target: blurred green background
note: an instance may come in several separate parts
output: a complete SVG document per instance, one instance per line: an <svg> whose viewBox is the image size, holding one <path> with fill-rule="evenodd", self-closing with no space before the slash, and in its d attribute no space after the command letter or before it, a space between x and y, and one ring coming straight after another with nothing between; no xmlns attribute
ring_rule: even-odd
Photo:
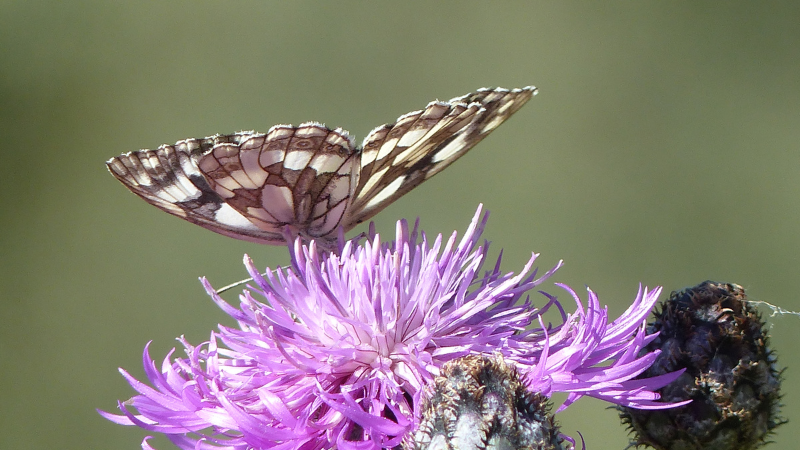
<svg viewBox="0 0 800 450"><path fill-rule="evenodd" d="M180 334L199 344L225 317L204 294L196 278L203 274L218 286L246 277L241 258L247 252L262 266L285 263L286 250L231 240L172 217L136 198L106 172L103 162L120 153L188 138L314 120L351 130L360 141L370 129L438 98L447 99L487 86L539 86L540 94L464 158L375 217L379 230L392 233L395 219L420 217L427 233L463 231L480 201L493 213L486 235L496 251L505 248L504 269L517 272L532 251L541 252L540 268L567 261L552 280L595 289L616 318L633 298L639 283L664 286L667 293L709 279L741 283L754 298L800 311L794 288L800 268L800 25L800 3L494 2L315 3L305 2L40 2L0 1L0 126L2 131L1 220L0 427L4 448L58 449L137 449L146 432L105 422L93 409L110 410L133 393L116 369L122 366L140 377L142 347L152 339L152 355L160 360ZM614 412L588 398L559 416L566 434L582 433L592 450L623 449L629 441ZM800 421L800 358L794 345L800 340L800 317L771 318L773 343L786 370L784 416ZM796 449L800 431L792 424L780 428L771 449Z"/></svg>

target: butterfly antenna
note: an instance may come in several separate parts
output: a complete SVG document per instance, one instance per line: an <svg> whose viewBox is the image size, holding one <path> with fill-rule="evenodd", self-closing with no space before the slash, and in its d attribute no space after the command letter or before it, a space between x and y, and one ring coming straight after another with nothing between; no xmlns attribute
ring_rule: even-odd
<svg viewBox="0 0 800 450"><path fill-rule="evenodd" d="M225 286L216 290L217 294L220 294L233 288L247 283L254 280L251 276L250 278L245 279ZM265 274L267 273L263 274L261 275L267 275Z"/></svg>
<svg viewBox="0 0 800 450"><path fill-rule="evenodd" d="M242 285L254 280L254 277L248 278L225 286L216 290L217 294L220 294L231 289ZM284 269L284 267L279 267L272 271L268 271L259 275L265 276L271 272L276 272L280 270Z"/></svg>

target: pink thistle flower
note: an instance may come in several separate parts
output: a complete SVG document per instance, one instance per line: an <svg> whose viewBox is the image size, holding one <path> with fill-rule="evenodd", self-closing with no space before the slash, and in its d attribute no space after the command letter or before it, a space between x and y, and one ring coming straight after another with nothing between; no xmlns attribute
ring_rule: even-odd
<svg viewBox="0 0 800 450"><path fill-rule="evenodd" d="M586 311L575 293L563 285L579 305L575 314L566 315L556 298L546 293L540 309L525 294L545 281L562 263L538 278L531 268L538 254L534 254L519 274L500 272L500 257L493 268L480 275L489 244L478 242L488 216L479 209L459 243L454 232L445 243L441 235L431 242L399 220L394 242L382 244L374 231L366 242L350 241L340 244L338 254L318 251L314 243L305 246L298 240L291 249L292 265L261 275L247 255L244 262L255 283L241 295L238 308L225 302L204 278L202 282L213 300L240 324L238 329L222 326L197 348L181 338L187 358L165 357L159 370L145 347L143 361L150 386L121 371L138 395L119 405L123 415L100 412L111 421L164 434L182 449L373 449L398 447L418 425L423 394L446 362L469 355L501 355L520 370L531 390L550 396L554 391L571 393L562 409L585 394L628 407L651 408L675 406L657 403L658 395L652 392L673 380L679 373L643 380L631 380L651 365L657 353L639 355L641 349L655 337L645 335L644 320L661 290L641 291L631 308L611 324L592 291ZM541 315L554 305L560 310L563 324L545 326Z"/></svg>

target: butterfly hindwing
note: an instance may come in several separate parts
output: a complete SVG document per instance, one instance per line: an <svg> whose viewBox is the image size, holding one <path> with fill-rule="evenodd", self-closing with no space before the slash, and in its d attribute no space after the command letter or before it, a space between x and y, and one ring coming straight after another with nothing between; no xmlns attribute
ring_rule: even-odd
<svg viewBox="0 0 800 450"><path fill-rule="evenodd" d="M519 89L485 89L443 102L431 102L425 109L400 116L396 122L375 128L365 139L362 148L357 148L346 131L311 122L296 126L276 125L266 133L246 132L185 140L153 150L142 150L121 155L106 162L110 172L130 190L160 209L223 235L264 244L286 244L286 230L307 240L316 239L329 243L335 241L339 226L347 231L371 217L401 196L454 162L515 112L537 92L534 87Z"/></svg>
<svg viewBox="0 0 800 450"><path fill-rule="evenodd" d="M299 126L277 125L266 134L255 134L237 145L218 145L200 157L198 165L213 190L230 205L262 230L280 235L286 226L306 238L328 238L334 234L349 204L357 160L354 143L344 130L331 130L318 123L306 123Z"/></svg>

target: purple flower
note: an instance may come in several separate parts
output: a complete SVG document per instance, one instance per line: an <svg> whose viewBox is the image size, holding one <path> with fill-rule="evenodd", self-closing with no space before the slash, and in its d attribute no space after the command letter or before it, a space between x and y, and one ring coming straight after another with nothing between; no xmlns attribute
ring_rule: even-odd
<svg viewBox="0 0 800 450"><path fill-rule="evenodd" d="M577 294L566 285L558 284L572 296L577 304L577 311L568 317L555 333L551 332L542 341L545 349L534 359L513 358L519 367L524 371L531 390L548 395L557 392L569 392L568 396L557 412L562 410L584 395L595 397L615 404L640 409L657 409L672 408L689 402L671 404L656 402L661 396L653 391L668 384L677 378L683 370L656 377L636 380L632 379L652 365L660 352L642 352L645 346L656 338L657 334L646 335L645 320L661 292L660 287L650 291L640 288L635 300L625 313L612 323L608 323L608 308L601 308L596 294L588 288L588 306L585 311ZM551 295L543 292L545 296L554 299Z"/></svg>
<svg viewBox="0 0 800 450"><path fill-rule="evenodd" d="M181 339L188 357L172 359L171 351L158 369L145 348L143 360L150 387L120 370L139 394L119 406L123 415L100 413L114 422L165 434L181 449L371 449L396 447L417 426L422 395L445 362L471 354L498 354L517 366L532 390L548 395L554 392L570 392L562 409L585 394L620 405L642 408L672 407L658 402L654 391L676 378L679 373L643 380L632 380L652 363L657 353L639 355L641 349L655 337L645 335L644 322L661 289L640 291L633 305L617 320L608 324L606 309L601 309L596 295L591 290L585 311L576 293L562 285L578 304L577 312L568 316L554 296L544 293L545 305L538 309L524 294L543 283L562 263L538 278L531 266L538 255L534 254L519 274L500 272L500 257L491 269L480 275L489 244L478 242L487 219L479 208L463 238L457 243L455 232L445 243L440 235L431 243L403 221L398 222L395 242L383 244L373 231L368 242L349 241L340 245L338 254L319 252L313 242L306 246L297 240L291 250L292 266L262 275L247 256L244 262L256 285L244 291L238 308L223 301L205 279L201 280L214 301L239 323L239 329L223 327L198 348ZM545 326L541 314L555 305L563 323Z"/></svg>

